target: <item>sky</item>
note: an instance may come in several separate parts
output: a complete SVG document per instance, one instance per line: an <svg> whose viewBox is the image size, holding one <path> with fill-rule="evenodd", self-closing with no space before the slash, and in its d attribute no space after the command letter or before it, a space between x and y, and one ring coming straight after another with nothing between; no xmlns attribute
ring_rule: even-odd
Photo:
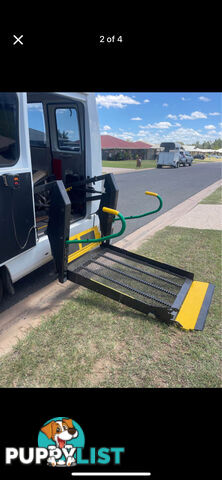
<svg viewBox="0 0 222 480"><path fill-rule="evenodd" d="M222 138L222 92L180 92L99 92L95 94L98 110L100 129L100 133L104 135L108 134L125 140L136 141L142 140L142 141L153 144L158 144L164 141L178 141L190 145L197 142L202 143L205 141L213 141L218 138Z"/></svg>

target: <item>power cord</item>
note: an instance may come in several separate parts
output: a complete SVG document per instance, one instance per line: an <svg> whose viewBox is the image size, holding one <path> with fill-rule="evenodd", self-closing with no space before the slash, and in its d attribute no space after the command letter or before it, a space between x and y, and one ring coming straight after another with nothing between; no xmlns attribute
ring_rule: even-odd
<svg viewBox="0 0 222 480"><path fill-rule="evenodd" d="M11 187L11 211L12 221L14 233L15 239L17 244L21 250L24 250L28 243L30 235L32 230L36 228L34 224L31 228L30 226L30 228L27 235L25 243L22 246L19 241L16 229L14 213L13 205L14 201L13 196L13 190Z"/></svg>

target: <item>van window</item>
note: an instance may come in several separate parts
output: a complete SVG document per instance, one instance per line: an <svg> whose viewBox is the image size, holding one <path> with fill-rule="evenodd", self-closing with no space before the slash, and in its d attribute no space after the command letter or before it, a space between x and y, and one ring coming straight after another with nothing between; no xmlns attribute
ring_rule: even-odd
<svg viewBox="0 0 222 480"><path fill-rule="evenodd" d="M58 148L61 150L77 152L80 152L81 147L80 140L80 136L79 125L78 121L77 112L75 108L60 108L56 110L57 135Z"/></svg>
<svg viewBox="0 0 222 480"><path fill-rule="evenodd" d="M34 147L42 147L46 146L46 131L44 117L43 107L42 103L29 103L28 106L28 117L29 129L30 141L30 145Z"/></svg>
<svg viewBox="0 0 222 480"><path fill-rule="evenodd" d="M0 167L6 166L10 166L14 165L17 161L19 157L19 146L18 123L18 99L16 93L0 93Z"/></svg>

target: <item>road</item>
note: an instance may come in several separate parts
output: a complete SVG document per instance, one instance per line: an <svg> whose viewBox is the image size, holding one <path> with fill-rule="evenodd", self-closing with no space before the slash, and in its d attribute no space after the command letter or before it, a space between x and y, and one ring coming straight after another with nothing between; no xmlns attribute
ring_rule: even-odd
<svg viewBox="0 0 222 480"><path fill-rule="evenodd" d="M177 169L166 168L162 169L155 169L138 172L116 175L116 180L119 190L118 210L125 216L132 215L137 215L147 211L153 211L159 204L158 200L153 197L143 194L146 190L158 193L163 198L163 208L156 214L134 220L129 220L125 231L121 238L131 233L159 216L215 182L221 178L221 163L196 164L191 167L181 167ZM120 240L117 237L116 241Z"/></svg>
<svg viewBox="0 0 222 480"><path fill-rule="evenodd" d="M212 163L210 164L197 164L190 167L175 169L155 169L131 173L116 175L116 180L119 190L119 195L118 210L122 212L125 216L136 214L155 209L157 204L155 197L150 197L143 195L146 190L153 191L159 193L163 199L163 208L158 214L145 217L141 219L128 221L126 230L122 238L151 221L158 216L179 204L201 190L212 184L221 178L221 163ZM37 292L41 289L50 285L56 278L53 263L51 262L44 266L17 282L15 286L15 295L6 299L0 307L0 313L5 311L10 307L17 304L31 294ZM119 227L118 222L116 222L115 229Z"/></svg>

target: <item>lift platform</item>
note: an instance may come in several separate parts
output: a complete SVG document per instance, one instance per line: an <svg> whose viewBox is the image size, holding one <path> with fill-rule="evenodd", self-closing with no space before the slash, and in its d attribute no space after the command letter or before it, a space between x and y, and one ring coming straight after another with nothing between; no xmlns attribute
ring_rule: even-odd
<svg viewBox="0 0 222 480"><path fill-rule="evenodd" d="M51 191L51 204L47 231L60 282L68 280L105 296L146 314L153 314L157 319L168 323L172 322L187 330L203 330L215 287L211 283L195 281L193 273L128 251L110 244L110 239L122 234L125 229L126 224L125 220L132 217L125 217L115 209L117 204L118 192L113 175L110 174L89 180L89 184L105 178L104 190L100 195L100 205L97 213L99 217L101 237L93 231L88 234L78 235L73 239L69 239L69 225L70 205L69 198L61 181L54 182ZM113 224L115 220L120 220L122 224L121 230L117 233L112 234ZM159 199L160 207L154 211L145 213L144 216L157 211L162 207L162 200ZM149 195L159 196L151 192L145 192ZM70 247L75 245L76 249L70 251ZM82 248L83 244L87 245Z"/></svg>

